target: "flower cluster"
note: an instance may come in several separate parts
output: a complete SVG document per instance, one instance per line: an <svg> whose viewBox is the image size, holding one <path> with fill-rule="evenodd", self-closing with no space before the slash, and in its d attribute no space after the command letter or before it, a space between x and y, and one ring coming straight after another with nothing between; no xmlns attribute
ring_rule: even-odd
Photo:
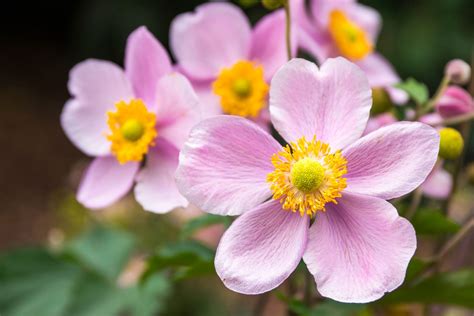
<svg viewBox="0 0 474 316"><path fill-rule="evenodd" d="M405 106L411 96L390 64L375 50L381 19L375 10L353 1L312 0L309 12L304 0L278 2L287 7L270 13L252 26L242 10L230 3L216 2L200 5L195 11L177 16L170 26L170 45L176 64L172 64L166 48L143 26L130 34L126 44L124 69L108 61L90 59L79 63L70 71L68 88L71 95L61 115L61 124L67 136L78 148L93 159L83 176L77 194L77 200L90 209L104 208L119 200L134 187L135 200L147 211L165 213L180 206L220 215L240 215L225 233L218 246L215 261L216 272L228 288L244 294L257 294L272 290L288 278L302 259L313 276L321 295L343 302L366 302L375 300L402 284L410 260L416 249L415 231L409 221L399 215L389 200L404 196L419 187L429 196L445 198L451 190L451 176L442 168L444 159L438 159L441 133L441 153L453 157L453 140L457 132L439 132L429 125L442 126L443 120L474 112L473 99L459 86L443 86L438 96L424 108L410 109ZM466 65L457 60L446 68L446 82L466 82ZM320 65L298 58L291 59L300 49L310 53ZM403 110L405 123L390 112L393 103Z"/></svg>

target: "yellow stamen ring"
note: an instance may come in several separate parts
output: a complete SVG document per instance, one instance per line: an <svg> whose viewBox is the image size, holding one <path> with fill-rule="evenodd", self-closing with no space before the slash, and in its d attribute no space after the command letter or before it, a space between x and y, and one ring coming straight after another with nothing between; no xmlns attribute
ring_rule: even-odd
<svg viewBox="0 0 474 316"><path fill-rule="evenodd" d="M346 180L343 176L347 173L347 163L340 150L332 153L328 144L316 140L315 136L311 141L307 141L304 137L285 146L281 151L272 156L272 164L276 169L267 175L267 180L273 193L273 199L280 200L283 209L294 212L298 211L302 217L305 213L311 216L315 216L316 212L321 210L325 211L325 205L331 202L337 204L336 198L342 197L341 193L346 187Z"/></svg>
<svg viewBox="0 0 474 316"><path fill-rule="evenodd" d="M134 99L129 102L120 101L116 105L116 112L110 111L107 114L108 118L107 122L111 133L107 135L107 139L111 142L111 151L116 157L121 164L131 161L141 161L151 146L154 146L154 140L158 136L155 128L156 122L156 114L149 112L142 100L138 99Z"/></svg>
<svg viewBox="0 0 474 316"><path fill-rule="evenodd" d="M253 63L248 61L239 61L230 68L224 68L212 85L214 93L220 97L220 103L224 113L233 115L237 115L245 117L257 117L262 109L266 106L269 86L265 81L263 69L261 66L257 66Z"/></svg>

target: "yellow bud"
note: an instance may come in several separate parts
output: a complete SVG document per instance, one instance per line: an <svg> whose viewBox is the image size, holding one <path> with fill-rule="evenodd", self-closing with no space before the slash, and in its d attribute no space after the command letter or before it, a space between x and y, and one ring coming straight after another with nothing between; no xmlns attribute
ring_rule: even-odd
<svg viewBox="0 0 474 316"><path fill-rule="evenodd" d="M285 5L287 0L262 0L262 4L266 9L271 10L275 10Z"/></svg>
<svg viewBox="0 0 474 316"><path fill-rule="evenodd" d="M440 143L439 156L442 158L452 160L457 159L462 153L464 146L464 141L461 134L456 130L452 128L444 128L439 131L440 137Z"/></svg>
<svg viewBox="0 0 474 316"><path fill-rule="evenodd" d="M387 92L382 88L373 88L372 91L373 102L371 110L371 114L374 116L382 113L387 112L393 107L393 104Z"/></svg>

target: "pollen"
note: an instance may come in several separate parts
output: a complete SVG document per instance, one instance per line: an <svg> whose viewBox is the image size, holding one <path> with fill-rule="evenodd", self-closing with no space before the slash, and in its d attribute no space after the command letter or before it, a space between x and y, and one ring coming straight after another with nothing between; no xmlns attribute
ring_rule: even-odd
<svg viewBox="0 0 474 316"><path fill-rule="evenodd" d="M340 10L333 10L330 15L329 24L329 32L341 54L346 57L353 60L359 60L363 58L373 51L373 45L362 28L352 21Z"/></svg>
<svg viewBox="0 0 474 316"><path fill-rule="evenodd" d="M156 122L156 115L148 111L142 100L138 99L134 99L129 102L121 101L116 104L116 112L110 111L107 114L108 118L107 122L110 130L107 138L111 143L111 151L120 163L124 164L130 161L141 161L151 146L154 146L154 141L157 137L157 133L155 128Z"/></svg>
<svg viewBox="0 0 474 316"><path fill-rule="evenodd" d="M330 203L337 204L337 198L342 197L342 192L346 187L346 178L342 177L347 173L347 161L342 155L340 150L332 152L328 144L318 141L315 136L310 142L303 137L297 141L283 147L281 151L273 155L271 161L275 169L267 175L267 181L273 194L273 199L279 200L282 205L283 209L295 212L299 212L301 216L308 215L312 217L319 211L325 211L325 204Z"/></svg>
<svg viewBox="0 0 474 316"><path fill-rule="evenodd" d="M224 113L246 117L257 117L262 109L266 106L269 87L264 78L264 71L262 66L259 66L249 61L239 61L231 67L223 69L213 84L213 92L220 97L220 103Z"/></svg>

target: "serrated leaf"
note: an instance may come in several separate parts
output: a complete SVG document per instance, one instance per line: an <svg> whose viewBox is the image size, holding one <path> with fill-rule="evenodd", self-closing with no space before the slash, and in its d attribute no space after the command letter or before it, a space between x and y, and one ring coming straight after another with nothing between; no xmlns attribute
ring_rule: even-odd
<svg viewBox="0 0 474 316"><path fill-rule="evenodd" d="M447 234L452 233L456 233L460 229L460 225L445 216L441 211L432 209L420 208L413 217L412 222L413 225L417 234L426 235Z"/></svg>
<svg viewBox="0 0 474 316"><path fill-rule="evenodd" d="M96 226L91 229L66 246L66 252L71 255L85 265L90 269L95 271L100 274L105 276L111 280L115 280L122 270L128 259L133 248L134 242L133 236L125 232L113 229Z"/></svg>
<svg viewBox="0 0 474 316"><path fill-rule="evenodd" d="M469 308L474 308L474 270L471 269L445 273L435 275L411 287L406 286L386 295L379 303L384 304L410 303L415 302L427 304L442 304L463 306Z"/></svg>
<svg viewBox="0 0 474 316"><path fill-rule="evenodd" d="M406 81L396 84L395 87L400 89L406 92L410 97L413 100L418 104L423 104L427 101L429 97L429 93L428 89L425 84L419 82L413 78L408 78Z"/></svg>
<svg viewBox="0 0 474 316"><path fill-rule="evenodd" d="M217 224L223 224L226 226L230 226L231 220L229 217L210 214L206 214L201 216L200 216L189 221L183 226L181 233L181 238L185 239L190 237L192 235L197 231L206 227Z"/></svg>

